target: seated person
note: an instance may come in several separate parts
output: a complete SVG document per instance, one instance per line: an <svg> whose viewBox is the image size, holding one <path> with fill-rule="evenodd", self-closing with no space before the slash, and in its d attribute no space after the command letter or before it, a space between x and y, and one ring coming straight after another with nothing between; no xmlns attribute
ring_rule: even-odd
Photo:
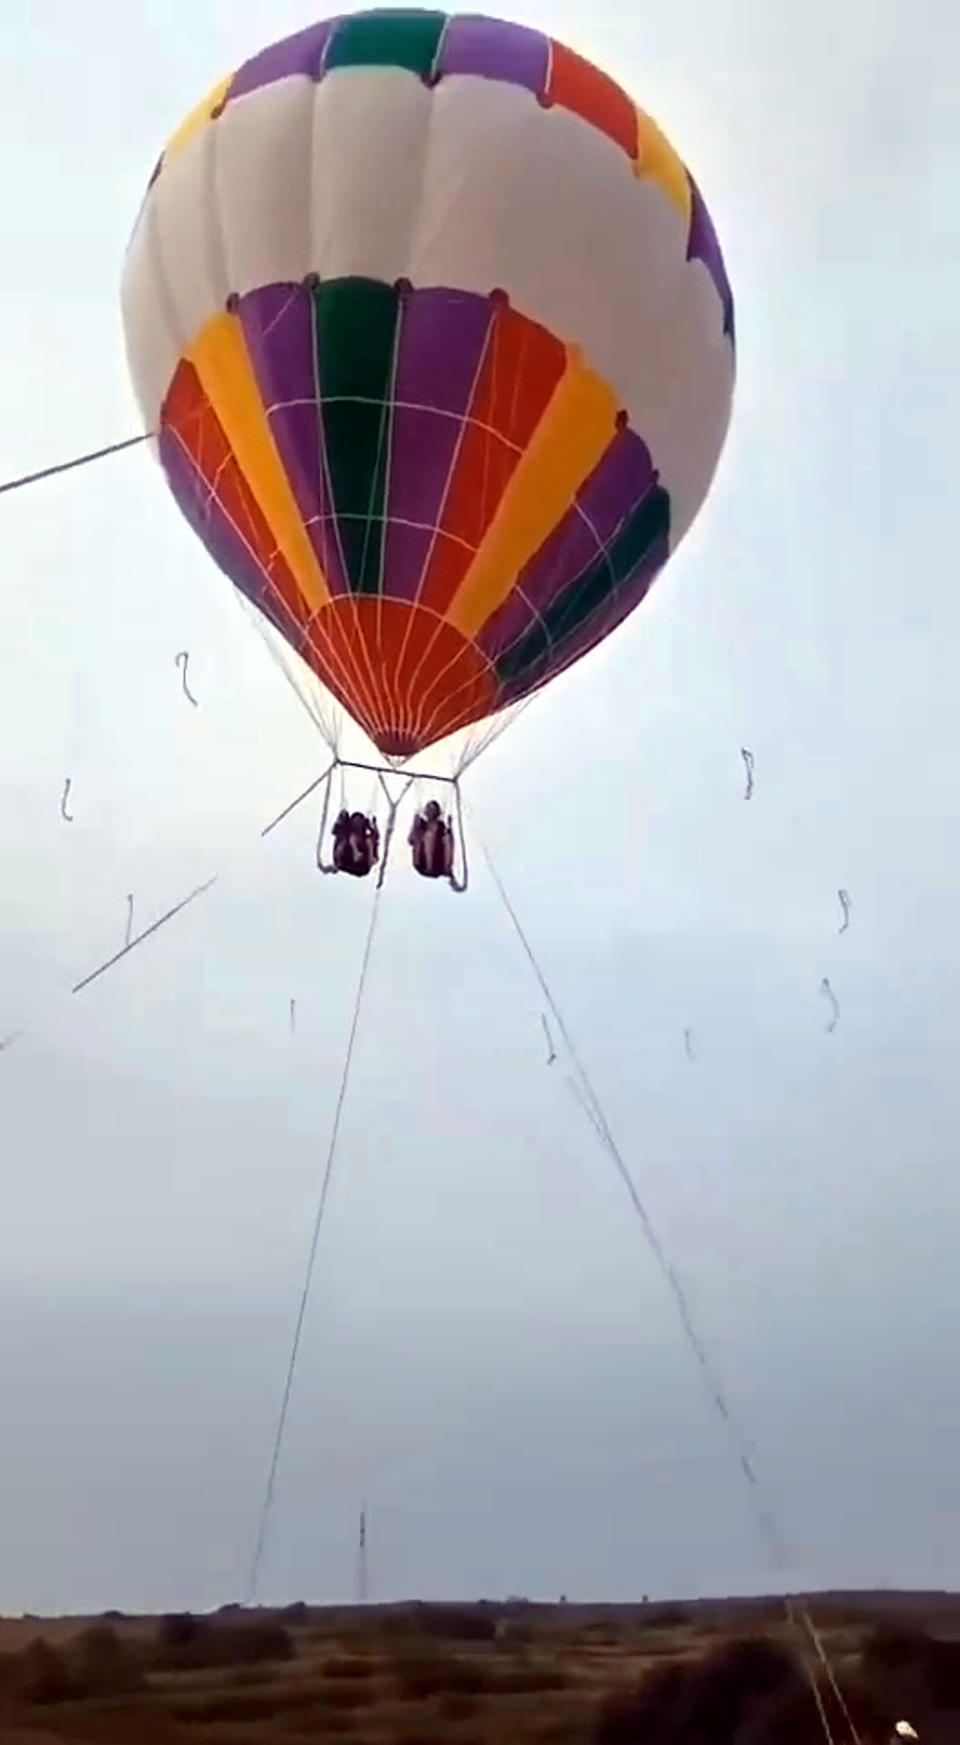
<svg viewBox="0 0 960 1745"><path fill-rule="evenodd" d="M451 877L453 868L454 839L450 820L444 821L438 803L432 799L425 807L423 813L417 812L408 838L415 870L422 876L429 878Z"/></svg>
<svg viewBox="0 0 960 1745"><path fill-rule="evenodd" d="M333 865L338 872L344 872L357 877L366 877L379 857L379 832L375 819L369 819L361 812L348 813L344 807L339 814L333 826Z"/></svg>

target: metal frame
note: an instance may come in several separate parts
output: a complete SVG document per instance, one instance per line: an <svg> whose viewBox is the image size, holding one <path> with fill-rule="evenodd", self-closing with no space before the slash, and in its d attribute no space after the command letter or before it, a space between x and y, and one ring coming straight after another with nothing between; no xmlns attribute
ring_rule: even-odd
<svg viewBox="0 0 960 1745"><path fill-rule="evenodd" d="M386 777L403 778L406 772L389 765L374 765L335 756L327 768L260 832L264 838L318 789L323 788L323 804L317 842L317 867L323 874L337 874L338 868L323 859L323 845L328 821L332 780L338 769L350 769L371 773L377 776L387 804L387 819L382 842L380 865L376 888L381 889L385 878L395 827L397 811L415 781L424 781L452 787L455 799L456 836L459 840L462 873L459 879L454 871L449 874L446 881L454 892L461 895L467 891L469 883L466 837L459 777L434 772L418 771L409 774L399 795L395 799L387 785Z"/></svg>

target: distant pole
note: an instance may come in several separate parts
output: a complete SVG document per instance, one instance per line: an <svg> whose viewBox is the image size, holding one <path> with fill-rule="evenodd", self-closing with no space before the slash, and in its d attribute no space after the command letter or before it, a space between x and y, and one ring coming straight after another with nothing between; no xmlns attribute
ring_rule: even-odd
<svg viewBox="0 0 960 1745"><path fill-rule="evenodd" d="M360 1513L359 1526L357 1563L356 1596L358 1605L366 1605L368 1597L367 1546L367 1506L365 1500Z"/></svg>

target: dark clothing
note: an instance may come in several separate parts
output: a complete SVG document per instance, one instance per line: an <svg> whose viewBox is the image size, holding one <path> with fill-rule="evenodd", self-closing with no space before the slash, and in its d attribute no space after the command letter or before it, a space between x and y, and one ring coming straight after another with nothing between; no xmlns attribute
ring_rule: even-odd
<svg viewBox="0 0 960 1745"><path fill-rule="evenodd" d="M349 815L344 811L338 817L333 827L333 864L336 870L357 877L365 877L370 873L378 857L379 849L379 834L375 820L369 820L362 814Z"/></svg>

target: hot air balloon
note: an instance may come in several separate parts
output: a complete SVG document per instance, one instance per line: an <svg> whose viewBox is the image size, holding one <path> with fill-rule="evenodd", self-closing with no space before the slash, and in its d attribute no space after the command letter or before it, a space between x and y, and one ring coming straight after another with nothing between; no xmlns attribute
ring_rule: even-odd
<svg viewBox="0 0 960 1745"><path fill-rule="evenodd" d="M484 17L391 9L327 19L262 51L215 87L170 140L153 174L126 255L121 301L132 382L171 492L212 557L390 760L401 760L535 692L601 641L640 603L706 498L729 424L735 364L733 302L714 228L694 180L656 125L607 74L542 32Z"/></svg>

